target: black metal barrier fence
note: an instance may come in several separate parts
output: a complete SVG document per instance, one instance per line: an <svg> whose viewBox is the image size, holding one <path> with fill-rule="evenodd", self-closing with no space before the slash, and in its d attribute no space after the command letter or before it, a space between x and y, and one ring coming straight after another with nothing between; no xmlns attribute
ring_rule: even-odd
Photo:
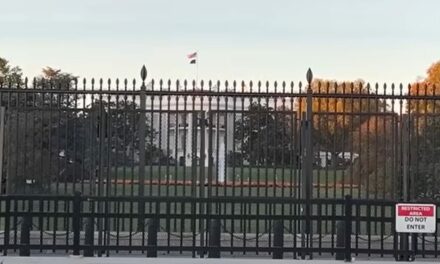
<svg viewBox="0 0 440 264"><path fill-rule="evenodd" d="M305 210L307 201L295 198L247 197L222 197L202 198L180 197L99 197L83 196L77 193L72 196L26 196L12 195L0 196L0 223L1 249L4 255L14 254L24 256L62 252L88 256L109 256L113 254L142 254L148 257L156 257L160 254L182 255L213 258L242 255L260 255L276 259L285 258L297 258L330 257L343 260L350 260L352 256L379 257L393 257L399 260L406 260L416 257L438 257L438 234L411 236L396 233L394 225L395 202L388 200L357 200L347 196L343 199L313 199L309 202L310 210ZM131 209L129 213L121 211L123 204ZM374 209L381 213L377 216L371 213ZM241 209L248 213L240 214ZM139 207L145 209L138 212Z"/></svg>

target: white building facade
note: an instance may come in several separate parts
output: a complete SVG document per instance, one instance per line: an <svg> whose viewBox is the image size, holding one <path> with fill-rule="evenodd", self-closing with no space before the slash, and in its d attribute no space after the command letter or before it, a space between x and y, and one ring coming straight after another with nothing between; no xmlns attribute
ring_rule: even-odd
<svg viewBox="0 0 440 264"><path fill-rule="evenodd" d="M162 149L165 155L173 159L181 166L192 166L195 161L200 165L202 161L207 168L211 157L213 166L221 166L225 161L227 155L231 152L238 151L240 146L234 140L234 136L235 122L241 118L241 112L236 110L246 110L248 106L237 100L234 103L231 99L228 102L215 100L209 101L205 98L203 101L200 97L194 98L188 96L186 103L182 98L177 99L157 99L147 101L147 118L149 118L152 127L157 133L155 137L154 144ZM204 154L204 161L200 160Z"/></svg>

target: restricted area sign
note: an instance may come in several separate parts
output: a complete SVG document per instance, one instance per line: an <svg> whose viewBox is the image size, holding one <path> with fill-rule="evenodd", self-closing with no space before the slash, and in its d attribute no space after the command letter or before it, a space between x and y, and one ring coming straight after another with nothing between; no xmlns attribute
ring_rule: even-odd
<svg viewBox="0 0 440 264"><path fill-rule="evenodd" d="M395 206L396 216L396 232L407 233L435 233L436 229L436 206L433 204L406 204L400 203Z"/></svg>

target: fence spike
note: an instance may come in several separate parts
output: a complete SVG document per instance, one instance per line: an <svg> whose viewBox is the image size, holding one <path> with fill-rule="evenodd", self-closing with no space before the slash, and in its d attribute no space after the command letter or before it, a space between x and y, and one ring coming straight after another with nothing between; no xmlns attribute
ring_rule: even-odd
<svg viewBox="0 0 440 264"><path fill-rule="evenodd" d="M313 78L313 74L311 69L309 68L307 71L306 75L307 81L310 85L311 83Z"/></svg>
<svg viewBox="0 0 440 264"><path fill-rule="evenodd" d="M141 69L141 72L140 73L142 81L145 82L147 75L147 70L145 65L143 65Z"/></svg>

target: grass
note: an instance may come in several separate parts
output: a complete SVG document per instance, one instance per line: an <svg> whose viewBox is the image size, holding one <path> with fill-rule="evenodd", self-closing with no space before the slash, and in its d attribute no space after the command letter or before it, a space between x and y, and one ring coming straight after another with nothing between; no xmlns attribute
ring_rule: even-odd
<svg viewBox="0 0 440 264"><path fill-rule="evenodd" d="M229 181L259 181L274 181L297 182L301 176L301 170L293 168L260 168L245 166L243 167L227 167L226 179ZM200 167L165 166L154 165L152 166L145 166L145 180L156 180L160 179L165 180L191 180L191 176L195 174L196 178L198 179L201 172ZM313 182L323 184L327 183L331 185L335 182L340 182L345 176L347 183L351 176L343 170L321 169L315 169L313 172ZM110 170L109 175L112 179L116 179L139 180L139 168L137 165L132 167L115 167ZM203 168L203 172L206 178L209 176L209 168ZM218 171L214 168L212 171L212 175L215 180Z"/></svg>

